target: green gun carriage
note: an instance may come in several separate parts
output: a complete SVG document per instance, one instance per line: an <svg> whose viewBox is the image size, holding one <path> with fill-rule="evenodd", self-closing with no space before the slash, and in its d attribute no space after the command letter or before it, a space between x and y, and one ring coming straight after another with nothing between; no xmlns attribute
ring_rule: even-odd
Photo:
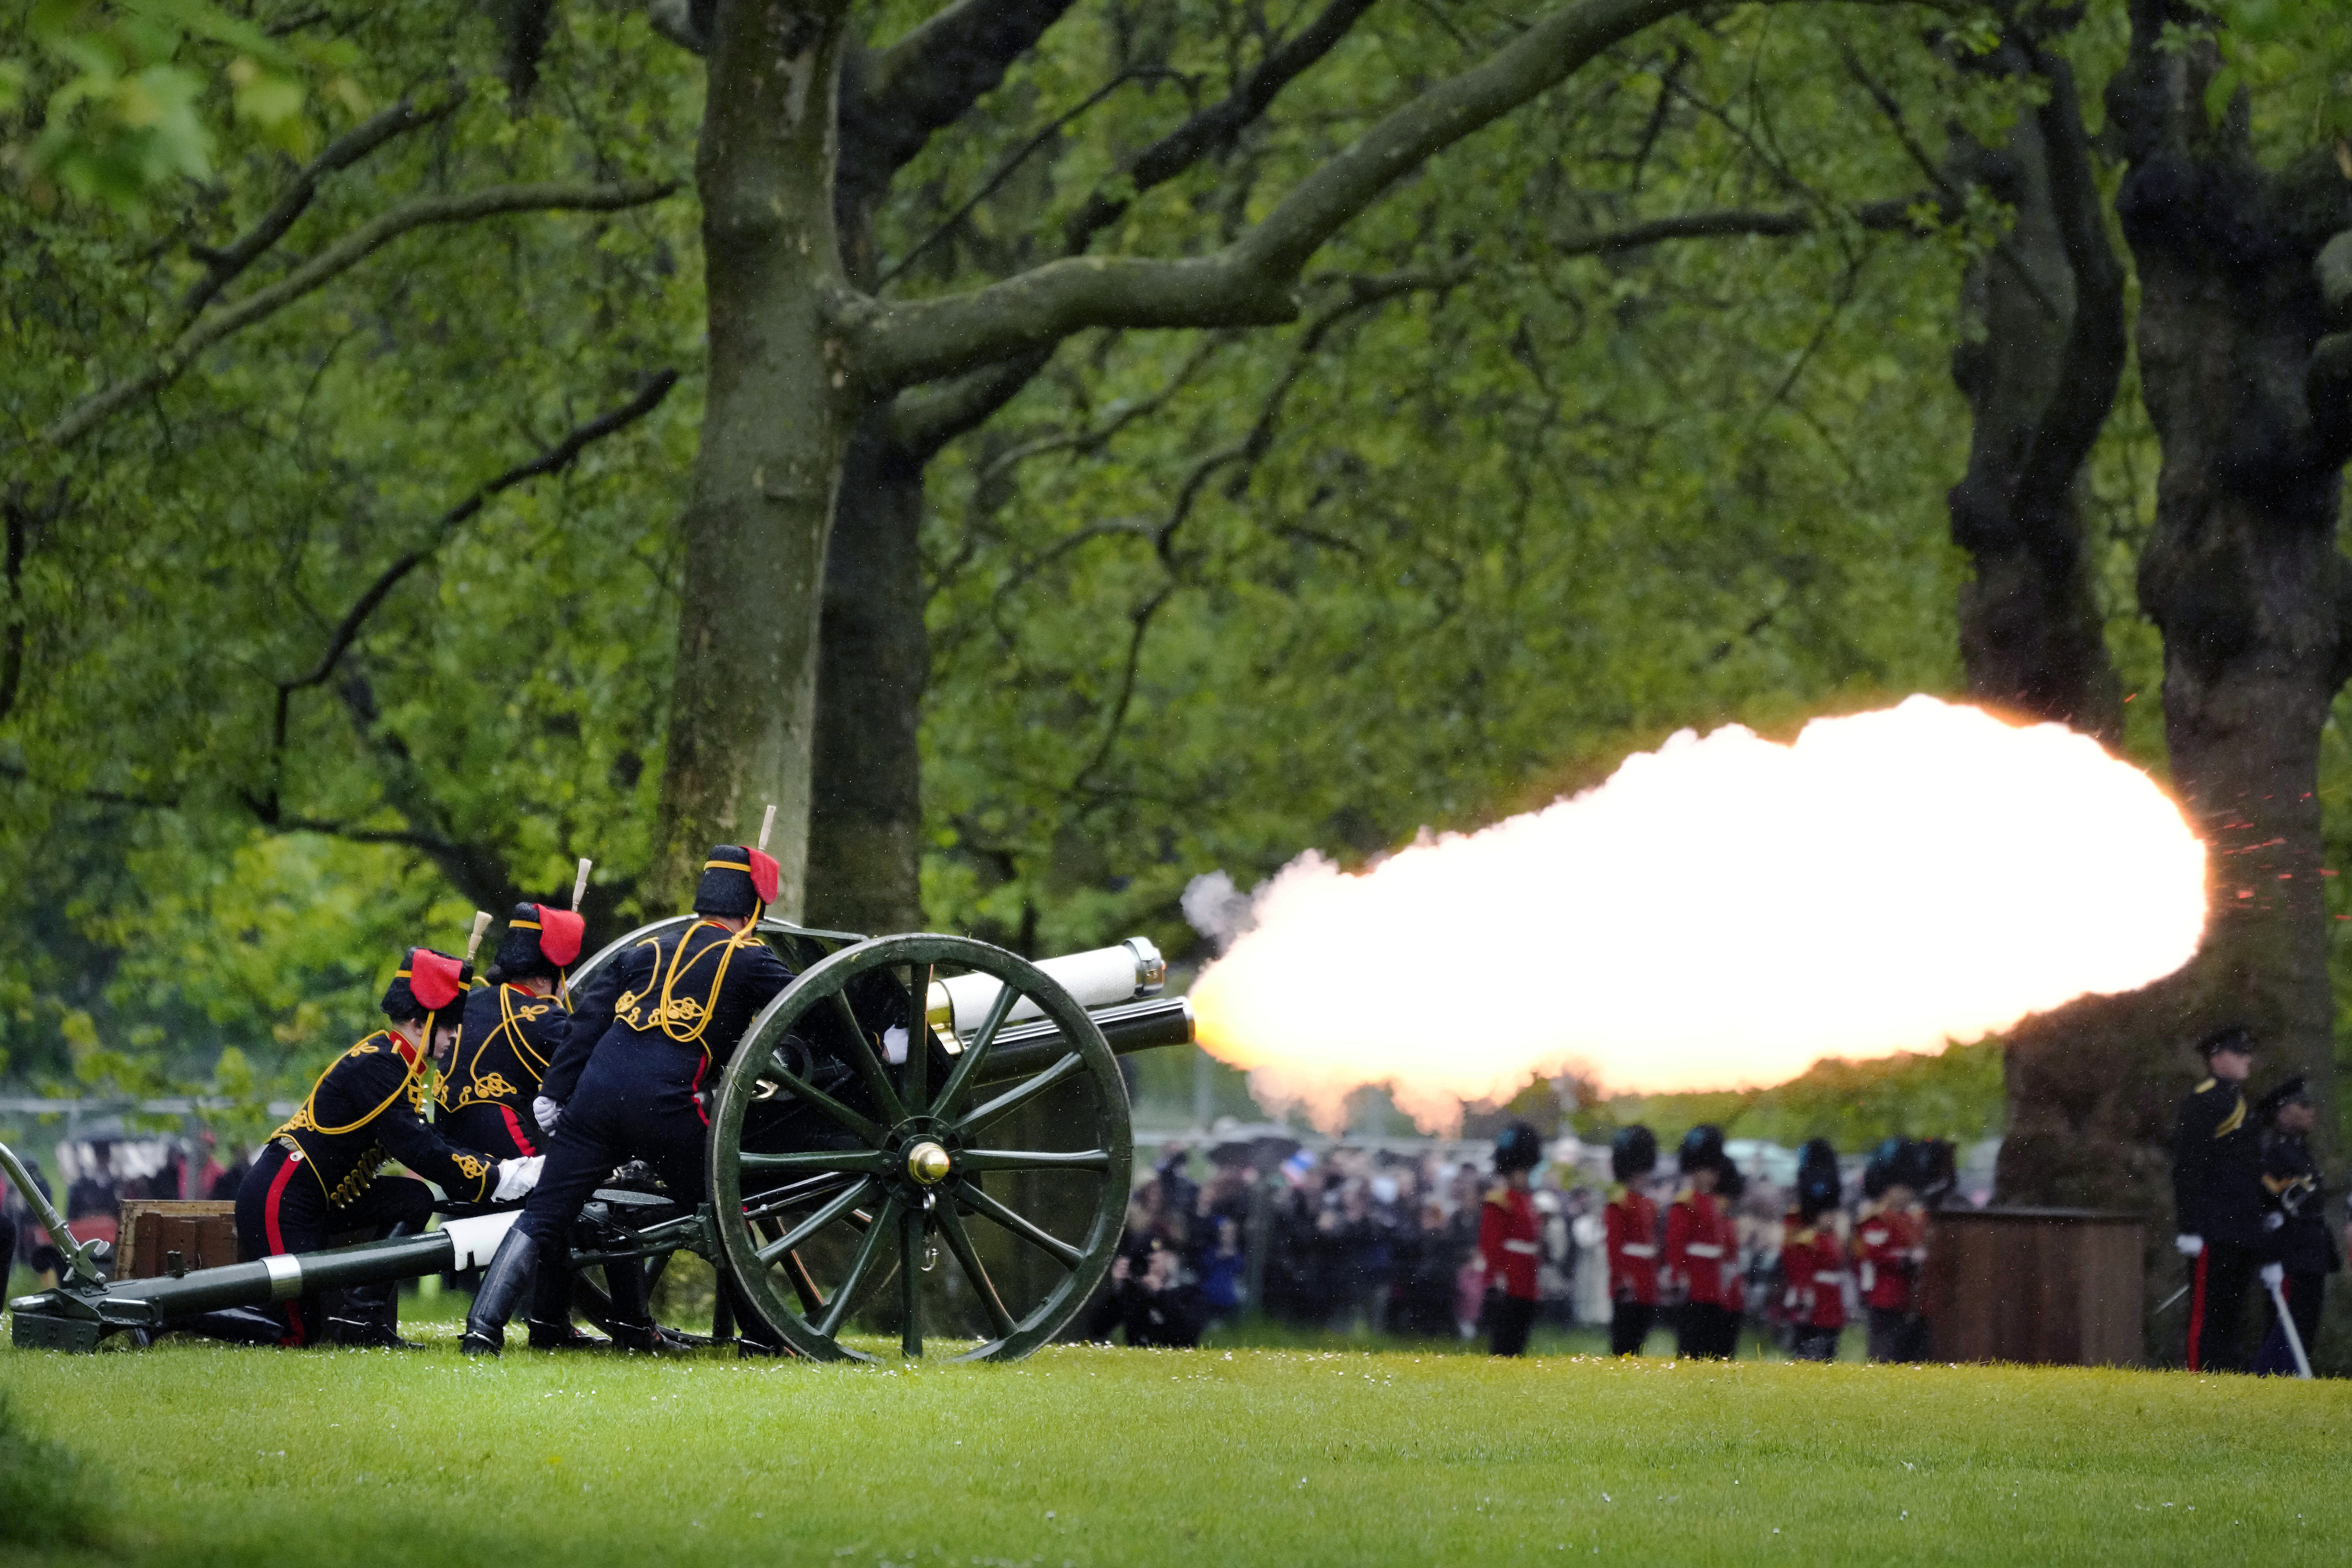
<svg viewBox="0 0 2352 1568"><path fill-rule="evenodd" d="M1036 963L967 937L914 933L869 939L764 918L759 932L795 969L797 978L754 1019L723 1068L709 1101L710 1201L623 1180L597 1191L578 1217L570 1251L583 1315L610 1327L610 1299L592 1282L596 1269L633 1268L653 1279L679 1250L707 1258L787 1346L815 1360L871 1359L848 1341L860 1329L896 1334L904 1354L921 1355L927 1333L958 1342L958 1359L1017 1360L1061 1333L1102 1280L1121 1237L1132 1164L1130 1111L1118 1055L1192 1040L1189 1003L1158 996L1165 967L1146 940ZM58 1286L9 1303L16 1345L87 1352L112 1333L142 1339L221 1308L260 1305L312 1291L419 1277L485 1262L520 1210L445 1205L442 1226L424 1235L141 1279L108 1281L104 1244L76 1242L3 1145L0 1159L39 1207L68 1263ZM627 948L688 922L683 916L632 931L578 965L569 983L576 991Z"/></svg>

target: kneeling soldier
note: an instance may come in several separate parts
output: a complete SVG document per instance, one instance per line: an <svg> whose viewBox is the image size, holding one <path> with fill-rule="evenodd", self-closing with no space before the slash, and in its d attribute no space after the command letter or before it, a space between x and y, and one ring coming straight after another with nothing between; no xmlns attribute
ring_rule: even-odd
<svg viewBox="0 0 2352 1568"><path fill-rule="evenodd" d="M544 1078L538 1120L551 1133L548 1168L524 1215L494 1254L467 1322L462 1346L468 1354L497 1354L522 1286L540 1258L561 1259L581 1205L617 1166L634 1158L648 1162L674 1201L689 1208L708 1198L706 1084L712 1083L755 1016L793 979L792 972L757 935L758 915L776 894L778 869L773 858L742 845L720 845L711 850L695 896L696 921L681 930L646 939L602 970L577 1000L562 1047ZM651 1351L656 1343L653 1324L640 1316L618 1339L625 1348ZM751 1337L761 1321L737 1307L747 1353L780 1349ZM533 1343L552 1342L562 1330L532 1323Z"/></svg>
<svg viewBox="0 0 2352 1568"><path fill-rule="evenodd" d="M378 1175L383 1164L394 1160L438 1183L449 1197L476 1203L522 1197L538 1173L537 1159L508 1160L450 1144L421 1116L425 1096L423 1075L426 1055L446 1057L457 1034L457 1005L469 976L459 960L427 948L411 949L380 1004L391 1026L357 1042L321 1074L300 1110L275 1132L239 1185L236 1216L241 1255L247 1259L323 1249L332 1234L366 1230L375 1239L423 1231L435 1201L424 1181ZM319 1298L307 1296L282 1307L283 1344L396 1345L397 1284L345 1289L334 1316L322 1318Z"/></svg>

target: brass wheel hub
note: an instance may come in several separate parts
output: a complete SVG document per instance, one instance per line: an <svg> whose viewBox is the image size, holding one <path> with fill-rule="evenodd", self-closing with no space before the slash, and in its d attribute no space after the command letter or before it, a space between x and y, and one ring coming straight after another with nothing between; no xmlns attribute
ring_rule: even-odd
<svg viewBox="0 0 2352 1568"><path fill-rule="evenodd" d="M939 1142L922 1139L909 1146L907 1152L906 1169L908 1176L917 1184L927 1187L937 1184L950 1174L952 1163L950 1154Z"/></svg>

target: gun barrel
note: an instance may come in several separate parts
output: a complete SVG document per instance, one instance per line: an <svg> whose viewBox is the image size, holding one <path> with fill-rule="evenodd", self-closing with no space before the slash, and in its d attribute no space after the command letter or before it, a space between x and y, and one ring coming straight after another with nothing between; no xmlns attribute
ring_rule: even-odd
<svg viewBox="0 0 2352 1568"><path fill-rule="evenodd" d="M1190 1000L1174 996L1093 1011L1091 1016L1116 1054L1123 1055L1142 1050L1192 1043L1195 1035ZM999 1036L975 1075L975 1083L991 1083L1027 1076L1047 1068L1067 1053L1069 1047L1061 1029L1048 1020L1007 1026Z"/></svg>
<svg viewBox="0 0 2352 1568"><path fill-rule="evenodd" d="M1153 942L1139 935L1114 946L1040 960L1036 966L1069 992L1081 1005L1095 1010L1158 995L1165 981L1166 963ZM994 977L974 973L933 983L929 993L928 1021L932 1027L969 1035L979 1027L1003 987ZM1024 996L1017 1000L1007 1019L1018 1024L1043 1016L1032 998Z"/></svg>

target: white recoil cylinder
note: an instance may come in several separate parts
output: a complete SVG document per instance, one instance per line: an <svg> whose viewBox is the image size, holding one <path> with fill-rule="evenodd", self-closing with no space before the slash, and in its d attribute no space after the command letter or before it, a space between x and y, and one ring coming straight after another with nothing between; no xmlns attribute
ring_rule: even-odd
<svg viewBox="0 0 2352 1568"><path fill-rule="evenodd" d="M1081 1005L1089 1009L1114 1005L1158 994L1164 984L1166 963L1153 942L1136 936L1114 946L1041 960L1035 965L1068 991ZM967 1036L981 1027L1002 986L992 976L974 973L932 983L929 995L929 1022L935 1028L950 1028ZM1043 1016L1033 999L1024 995L1015 1002L1007 1021L1017 1022Z"/></svg>

